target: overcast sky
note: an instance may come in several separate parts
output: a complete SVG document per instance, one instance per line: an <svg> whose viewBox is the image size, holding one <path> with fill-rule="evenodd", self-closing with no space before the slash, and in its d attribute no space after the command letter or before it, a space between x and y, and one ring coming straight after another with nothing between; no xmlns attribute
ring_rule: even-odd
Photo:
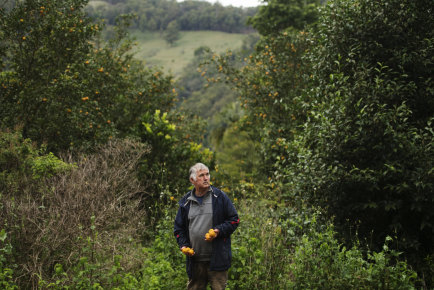
<svg viewBox="0 0 434 290"><path fill-rule="evenodd" d="M224 6L228 6L230 5L238 7L250 7L257 6L261 4L261 0L204 0L211 3L213 3L218 2ZM182 0L178 0L178 2L182 2Z"/></svg>

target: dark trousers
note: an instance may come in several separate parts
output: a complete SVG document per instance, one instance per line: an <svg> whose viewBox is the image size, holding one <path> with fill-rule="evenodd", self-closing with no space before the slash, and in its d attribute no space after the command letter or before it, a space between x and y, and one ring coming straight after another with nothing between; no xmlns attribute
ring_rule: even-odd
<svg viewBox="0 0 434 290"><path fill-rule="evenodd" d="M221 290L225 289L227 283L228 277L228 271L209 271L209 262L194 262L192 265L192 279L189 280L187 287L187 289L196 290L205 290L209 282L212 290Z"/></svg>

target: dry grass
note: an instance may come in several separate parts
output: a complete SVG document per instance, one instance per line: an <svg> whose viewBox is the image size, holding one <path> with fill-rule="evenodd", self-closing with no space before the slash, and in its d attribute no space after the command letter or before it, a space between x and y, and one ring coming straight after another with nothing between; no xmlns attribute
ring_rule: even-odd
<svg viewBox="0 0 434 290"><path fill-rule="evenodd" d="M0 195L3 209L0 217L3 219L16 254L18 282L24 288L36 288L40 276L46 280L51 278L56 263L62 264L66 269L77 261L85 244L85 239L81 239L92 235L91 220L94 219L93 225L98 235L96 246L108 264L117 254L124 257L123 265L126 271L141 267L141 252L138 244L147 227L145 220L147 213L136 196L146 194L146 187L141 185L136 175L136 167L141 157L150 152L142 143L126 140L112 142L103 147L95 154L75 160L70 155L64 160L77 163L76 169L46 181L42 184L28 183L21 194L12 196L7 194Z"/></svg>

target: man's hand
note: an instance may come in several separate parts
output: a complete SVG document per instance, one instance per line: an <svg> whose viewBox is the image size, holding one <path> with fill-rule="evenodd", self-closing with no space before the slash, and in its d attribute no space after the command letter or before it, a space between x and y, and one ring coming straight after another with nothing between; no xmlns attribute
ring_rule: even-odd
<svg viewBox="0 0 434 290"><path fill-rule="evenodd" d="M210 229L205 235L205 240L207 241L211 241L217 237L219 233L219 230L217 229Z"/></svg>
<svg viewBox="0 0 434 290"><path fill-rule="evenodd" d="M193 249L188 247L183 246L181 249L182 253L186 255L187 256L193 256L195 253Z"/></svg>

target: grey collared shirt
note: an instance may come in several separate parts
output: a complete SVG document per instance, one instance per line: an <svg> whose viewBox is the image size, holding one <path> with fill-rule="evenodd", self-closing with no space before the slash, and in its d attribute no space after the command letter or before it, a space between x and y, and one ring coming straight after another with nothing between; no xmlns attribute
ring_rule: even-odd
<svg viewBox="0 0 434 290"><path fill-rule="evenodd" d="M209 261L212 253L212 243L205 241L205 235L212 226L213 213L212 210L212 190L210 189L203 197L202 204L199 203L193 193L188 199L191 202L188 216L189 222L189 229L190 241L195 252L195 255L193 256L194 260L199 261Z"/></svg>

